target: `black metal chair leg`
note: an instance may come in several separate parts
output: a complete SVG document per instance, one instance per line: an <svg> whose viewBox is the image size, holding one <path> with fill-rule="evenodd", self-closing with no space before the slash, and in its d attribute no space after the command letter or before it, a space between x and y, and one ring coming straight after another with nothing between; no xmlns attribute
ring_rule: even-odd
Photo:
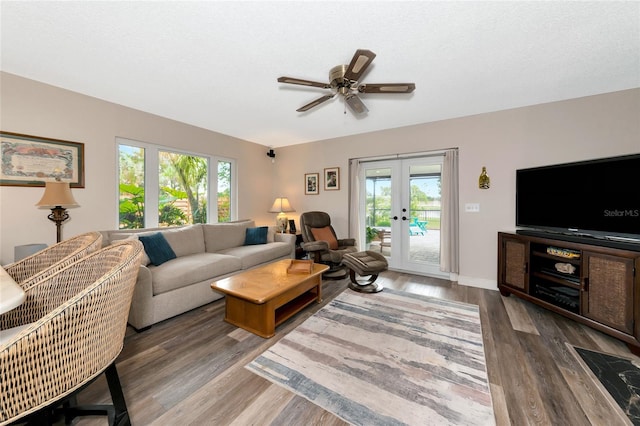
<svg viewBox="0 0 640 426"><path fill-rule="evenodd" d="M119 378L115 363L114 361L105 371L105 373L115 411L115 416L114 423L109 423L120 426L128 426L131 424L126 403Z"/></svg>
<svg viewBox="0 0 640 426"><path fill-rule="evenodd" d="M111 396L112 401L112 405L78 405L75 394L69 396L55 412L64 415L65 424L70 425L75 418L81 416L107 416L109 426L130 426L131 424L124 396L116 367L114 361L104 372ZM81 391L84 387L77 391Z"/></svg>

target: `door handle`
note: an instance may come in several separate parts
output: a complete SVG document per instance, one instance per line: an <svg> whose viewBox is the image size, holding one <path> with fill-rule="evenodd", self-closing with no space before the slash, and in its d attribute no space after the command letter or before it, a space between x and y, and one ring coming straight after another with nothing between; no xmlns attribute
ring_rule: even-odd
<svg viewBox="0 0 640 426"><path fill-rule="evenodd" d="M403 216L402 215L402 220L405 221L407 220L407 217Z"/></svg>
<svg viewBox="0 0 640 426"><path fill-rule="evenodd" d="M398 216L394 216L393 219L394 220L398 220Z"/></svg>

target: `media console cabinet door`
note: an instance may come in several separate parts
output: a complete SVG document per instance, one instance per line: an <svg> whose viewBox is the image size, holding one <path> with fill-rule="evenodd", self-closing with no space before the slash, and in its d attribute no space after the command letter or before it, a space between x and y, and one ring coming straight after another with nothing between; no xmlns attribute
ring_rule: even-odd
<svg viewBox="0 0 640 426"><path fill-rule="evenodd" d="M528 243L515 236L509 236L501 235L499 243L501 250L500 262L501 264L500 271L502 284L516 288L524 292L528 292L528 273L527 269L528 261Z"/></svg>
<svg viewBox="0 0 640 426"><path fill-rule="evenodd" d="M598 253L583 251L585 290L582 297L582 312L584 316L633 336L634 315L633 304L633 281L634 259Z"/></svg>

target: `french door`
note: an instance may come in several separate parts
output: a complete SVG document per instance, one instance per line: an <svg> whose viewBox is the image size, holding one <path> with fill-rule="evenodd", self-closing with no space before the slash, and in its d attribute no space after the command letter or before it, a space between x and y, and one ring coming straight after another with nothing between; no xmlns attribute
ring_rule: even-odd
<svg viewBox="0 0 640 426"><path fill-rule="evenodd" d="M359 222L364 228L360 235L369 235L370 243L369 250L379 251L387 258L390 268L420 274L436 276L448 276L440 270L440 245L441 181L443 156L423 157L366 162L361 164L360 174L360 210L364 215L364 220Z"/></svg>

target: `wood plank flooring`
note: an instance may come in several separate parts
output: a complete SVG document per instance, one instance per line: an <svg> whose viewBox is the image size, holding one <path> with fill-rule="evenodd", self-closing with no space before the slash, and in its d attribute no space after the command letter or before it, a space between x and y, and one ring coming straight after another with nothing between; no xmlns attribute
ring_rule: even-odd
<svg viewBox="0 0 640 426"><path fill-rule="evenodd" d="M347 280L323 282L323 303L310 307L278 327L275 338L264 339L223 322L224 299L163 322L142 333L129 332L117 365L132 421L136 425L346 425L334 415L246 370L245 365L346 288ZM444 280L387 271L378 278L386 287L424 295L476 304L480 311L488 373L497 425L616 425L630 424L610 402L571 353L568 344L630 357L634 357L622 342L515 297L505 298L495 291L466 287ZM80 403L110 402L105 379L101 378L85 389L78 399ZM83 418L75 423L79 425L107 425L105 418Z"/></svg>

